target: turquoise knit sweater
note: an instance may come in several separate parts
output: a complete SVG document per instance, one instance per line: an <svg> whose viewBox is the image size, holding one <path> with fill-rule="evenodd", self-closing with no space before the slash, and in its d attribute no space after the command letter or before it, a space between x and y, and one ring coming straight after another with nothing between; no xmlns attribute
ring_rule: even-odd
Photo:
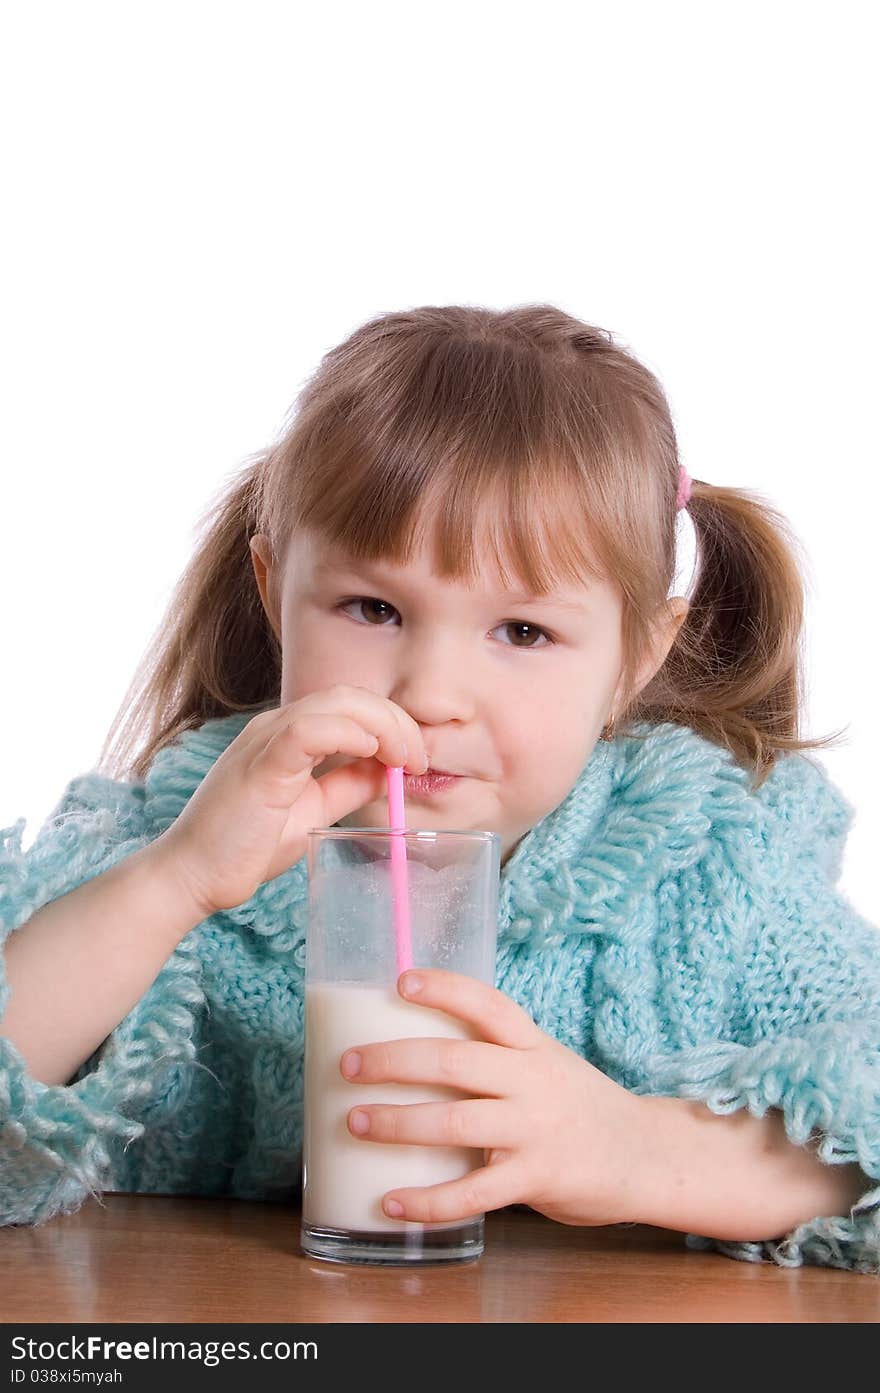
<svg viewBox="0 0 880 1393"><path fill-rule="evenodd" d="M567 798L526 835L501 871L497 984L551 1034L633 1092L701 1099L714 1113L781 1108L791 1141L803 1145L816 1131L821 1159L830 1165L856 1161L874 1183L849 1215L812 1218L778 1241L727 1242L690 1234L682 1241L739 1258L792 1266L807 1262L880 1273L880 937L835 888L853 810L814 758L784 755L757 793L730 754L686 728L664 723L595 747ZM305 857L238 907L212 915L186 936L142 998L67 1085L47 1086L31 1078L17 1049L0 1035L0 1224L35 1224L72 1211L101 1190L223 1195L289 1201L300 1187L303 1068L303 993L307 878ZM8 998L3 943L39 909L150 842L174 821L214 762L250 717L240 714L209 722L158 752L143 783L119 782L91 772L73 779L27 852L20 850L25 819L0 832L0 1029Z"/></svg>

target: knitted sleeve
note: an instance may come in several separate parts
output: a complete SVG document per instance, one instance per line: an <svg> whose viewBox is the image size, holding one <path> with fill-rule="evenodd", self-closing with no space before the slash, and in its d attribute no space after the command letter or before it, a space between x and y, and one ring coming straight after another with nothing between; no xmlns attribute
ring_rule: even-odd
<svg viewBox="0 0 880 1393"><path fill-rule="evenodd" d="M20 1051L1 1033L10 991L5 972L5 941L47 903L76 888L149 842L144 826L142 785L121 783L90 773L73 779L27 851L21 849L25 818L0 831L0 1224L37 1224L57 1214L74 1212L89 1195L96 1195L112 1182L110 1151L119 1143L127 1144L145 1131L144 1116L162 1073L192 1052L193 1007L201 998L192 950L186 939L163 967L148 992L66 1085L46 1085L30 1076Z"/></svg>
<svg viewBox="0 0 880 1393"><path fill-rule="evenodd" d="M826 1164L857 1163L867 1178L867 1188L849 1214L812 1217L776 1241L733 1242L688 1234L688 1246L715 1249L745 1261L769 1259L784 1267L815 1263L880 1275L880 930L861 916L837 887L845 836L854 811L819 766L800 756L788 760L760 795L758 829L731 839L714 872L740 939L729 1038L697 1045L668 1065L668 1092L703 1100L717 1114L731 1113L744 1106L757 1116L780 1109L789 1139L810 1146Z"/></svg>

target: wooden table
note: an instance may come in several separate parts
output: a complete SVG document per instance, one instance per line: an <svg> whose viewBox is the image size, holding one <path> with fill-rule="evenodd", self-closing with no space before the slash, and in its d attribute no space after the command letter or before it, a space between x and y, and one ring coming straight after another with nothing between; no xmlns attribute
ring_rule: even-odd
<svg viewBox="0 0 880 1393"><path fill-rule="evenodd" d="M38 1225L0 1228L0 1318L4 1322L482 1322L873 1322L880 1319L880 1277L828 1268L782 1269L771 1263L752 1264L685 1248L684 1236L646 1227L574 1228L551 1222L531 1211L510 1208L487 1215L485 1256L468 1264L435 1265L418 1270L330 1264L302 1256L298 1245L299 1211L291 1207L243 1201L107 1193L102 1205L91 1199L77 1213Z"/></svg>

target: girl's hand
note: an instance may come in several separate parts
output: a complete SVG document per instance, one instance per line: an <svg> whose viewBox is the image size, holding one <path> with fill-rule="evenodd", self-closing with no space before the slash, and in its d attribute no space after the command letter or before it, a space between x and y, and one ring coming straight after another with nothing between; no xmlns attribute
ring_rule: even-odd
<svg viewBox="0 0 880 1393"><path fill-rule="evenodd" d="M647 1142L639 1099L543 1031L505 994L470 977L434 969L418 969L401 975L397 988L405 999L443 1010L477 1028L482 1041L415 1037L360 1046L343 1054L340 1065L344 1077L354 1083L400 1082L451 1086L477 1097L457 1101L400 1105L359 1105L348 1114L349 1131L367 1141L483 1148L485 1165L462 1178L434 1186L389 1191L382 1204L388 1216L421 1222L457 1221L515 1203L523 1203L560 1222L576 1225L604 1225L636 1218L638 1178L649 1173L641 1161ZM353 1052L361 1057L356 1075L346 1071Z"/></svg>
<svg viewBox="0 0 880 1393"><path fill-rule="evenodd" d="M202 918L245 902L263 882L283 873L306 853L308 829L328 826L380 796L386 787L386 766L407 765L412 772L424 772L428 762L419 725L401 706L363 687L338 685L254 716L217 760L173 824L153 844L157 856L170 869ZM317 779L311 776L314 767L335 753L354 757Z"/></svg>

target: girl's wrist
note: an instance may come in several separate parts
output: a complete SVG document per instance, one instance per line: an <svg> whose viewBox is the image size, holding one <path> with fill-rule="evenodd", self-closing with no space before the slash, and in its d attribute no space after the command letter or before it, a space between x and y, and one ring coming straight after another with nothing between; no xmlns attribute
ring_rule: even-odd
<svg viewBox="0 0 880 1393"><path fill-rule="evenodd" d="M215 912L200 900L191 881L181 870L179 863L161 836L135 855L142 858L143 873L149 877L154 895L158 893L165 907L164 920L175 941L179 943L193 929Z"/></svg>
<svg viewBox="0 0 880 1393"><path fill-rule="evenodd" d="M620 1182L615 1212L608 1223L653 1223L651 1215L656 1209L659 1172L662 1166L658 1154L657 1117L651 1105L657 1100L648 1095L639 1095L623 1090L626 1094L624 1138L625 1161L620 1170Z"/></svg>

